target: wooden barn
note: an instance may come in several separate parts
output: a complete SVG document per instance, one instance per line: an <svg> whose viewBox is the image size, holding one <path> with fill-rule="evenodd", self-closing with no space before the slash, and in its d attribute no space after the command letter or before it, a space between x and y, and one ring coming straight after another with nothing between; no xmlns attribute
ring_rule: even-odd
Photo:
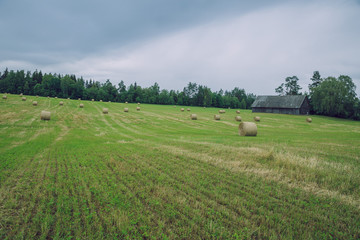
<svg viewBox="0 0 360 240"><path fill-rule="evenodd" d="M258 96L252 105L252 112L275 113L300 115L309 114L310 110L309 100L308 100L307 96L303 95L289 95L285 96Z"/></svg>

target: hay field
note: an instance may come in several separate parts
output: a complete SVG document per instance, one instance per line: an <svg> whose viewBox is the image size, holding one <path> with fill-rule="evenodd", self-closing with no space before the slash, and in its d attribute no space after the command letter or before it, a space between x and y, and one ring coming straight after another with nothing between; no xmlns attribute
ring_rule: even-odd
<svg viewBox="0 0 360 240"><path fill-rule="evenodd" d="M79 108L80 101L26 96L28 101L22 101L18 95L9 95L0 101L0 239L193 239L279 239L360 239L360 122L311 115L312 123L307 123L305 116L266 114L255 113L262 118L257 124L257 137L243 137L238 135L239 122L235 121L236 109L227 110L217 122L213 117L220 109L191 107L191 113L197 114L197 120L191 120L187 111L181 112L180 107L141 104L141 111L136 111L137 104L129 104L81 101L85 108ZM247 110L241 110L241 120L253 122L254 114ZM40 121L41 110L51 111L51 121ZM109 108L109 114L102 114L102 108ZM31 105L34 100L38 102L37 106ZM125 105L130 112L124 112Z"/></svg>

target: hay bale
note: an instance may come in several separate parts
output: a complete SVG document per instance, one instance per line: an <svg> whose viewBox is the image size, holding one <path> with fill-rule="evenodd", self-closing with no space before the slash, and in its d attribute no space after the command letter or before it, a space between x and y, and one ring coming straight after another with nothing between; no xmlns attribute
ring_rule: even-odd
<svg viewBox="0 0 360 240"><path fill-rule="evenodd" d="M128 104L128 102L125 102L125 104Z"/></svg>
<svg viewBox="0 0 360 240"><path fill-rule="evenodd" d="M175 108L176 108L176 106L172 106Z"/></svg>
<svg viewBox="0 0 360 240"><path fill-rule="evenodd" d="M19 96L23 96L23 93L20 93Z"/></svg>
<svg viewBox="0 0 360 240"><path fill-rule="evenodd" d="M197 115L195 114L191 114L190 116L191 120L197 120Z"/></svg>
<svg viewBox="0 0 360 240"><path fill-rule="evenodd" d="M50 120L51 113L47 111L42 111L41 114L41 120Z"/></svg>
<svg viewBox="0 0 360 240"><path fill-rule="evenodd" d="M37 98L40 96L36 95L36 99Z"/></svg>
<svg viewBox="0 0 360 240"><path fill-rule="evenodd" d="M312 121L312 119L310 118L306 118L306 122L311 123Z"/></svg>
<svg viewBox="0 0 360 240"><path fill-rule="evenodd" d="M214 115L214 120L220 120L220 115Z"/></svg>
<svg viewBox="0 0 360 240"><path fill-rule="evenodd" d="M3 95L2 99L7 99L7 96L5 95Z"/></svg>
<svg viewBox="0 0 360 240"><path fill-rule="evenodd" d="M255 118L254 116L254 121L259 122L260 122L260 118L261 117L257 116Z"/></svg>
<svg viewBox="0 0 360 240"><path fill-rule="evenodd" d="M100 102L103 102L101 99Z"/></svg>
<svg viewBox="0 0 360 240"><path fill-rule="evenodd" d="M235 112L238 114L240 114L240 111L238 110Z"/></svg>
<svg viewBox="0 0 360 240"><path fill-rule="evenodd" d="M107 101L110 103L111 103L111 101Z"/></svg>
<svg viewBox="0 0 360 240"><path fill-rule="evenodd" d="M221 114L225 113L225 110L219 110L220 115Z"/></svg>
<svg viewBox="0 0 360 240"><path fill-rule="evenodd" d="M26 97L22 97L22 101L26 101Z"/></svg>
<svg viewBox="0 0 360 240"><path fill-rule="evenodd" d="M242 121L242 120L241 116L236 116L235 119L237 121Z"/></svg>
<svg viewBox="0 0 360 240"><path fill-rule="evenodd" d="M181 111L184 112L184 108L181 108Z"/></svg>
<svg viewBox="0 0 360 240"><path fill-rule="evenodd" d="M94 102L94 99L91 99L92 102Z"/></svg>
<svg viewBox="0 0 360 240"><path fill-rule="evenodd" d="M136 110L139 111L140 111L140 107L137 107Z"/></svg>
<svg viewBox="0 0 360 240"><path fill-rule="evenodd" d="M37 101L33 101L32 104L33 106L37 106L38 104L38 102Z"/></svg>
<svg viewBox="0 0 360 240"><path fill-rule="evenodd" d="M81 98L78 98L79 101L81 101Z"/></svg>
<svg viewBox="0 0 360 240"><path fill-rule="evenodd" d="M243 122L239 124L239 135L242 136L256 136L257 134L257 127L255 123L251 122Z"/></svg>
<svg viewBox="0 0 360 240"><path fill-rule="evenodd" d="M139 101L137 104L140 105Z"/></svg>
<svg viewBox="0 0 360 240"><path fill-rule="evenodd" d="M103 110L103 114L108 114L108 108L103 108L102 112Z"/></svg>
<svg viewBox="0 0 360 240"><path fill-rule="evenodd" d="M63 101L60 101L59 104L61 106L63 106Z"/></svg>
<svg viewBox="0 0 360 240"><path fill-rule="evenodd" d="M191 111L190 108L187 108L187 111Z"/></svg>
<svg viewBox="0 0 360 240"><path fill-rule="evenodd" d="M69 100L70 100L70 98L66 98Z"/></svg>
<svg viewBox="0 0 360 240"><path fill-rule="evenodd" d="M124 108L124 112L128 112L130 110L128 108Z"/></svg>
<svg viewBox="0 0 360 240"><path fill-rule="evenodd" d="M57 99L57 97L54 98Z"/></svg>
<svg viewBox="0 0 360 240"><path fill-rule="evenodd" d="M84 107L84 104L80 104L79 107L82 108Z"/></svg>

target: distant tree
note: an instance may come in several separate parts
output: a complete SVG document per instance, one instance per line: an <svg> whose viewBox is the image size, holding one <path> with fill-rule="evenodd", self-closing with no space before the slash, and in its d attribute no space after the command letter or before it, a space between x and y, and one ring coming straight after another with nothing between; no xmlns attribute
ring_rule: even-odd
<svg viewBox="0 0 360 240"><path fill-rule="evenodd" d="M186 105L197 105L196 102L196 96L198 92L198 85L195 83L193 83L189 82L187 86L183 90L185 97Z"/></svg>
<svg viewBox="0 0 360 240"><path fill-rule="evenodd" d="M312 82L312 83L308 85L308 86L310 93L312 89L320 85L323 80L321 77L320 73L318 72L320 71L314 71L313 74L312 78L310 79Z"/></svg>
<svg viewBox="0 0 360 240"><path fill-rule="evenodd" d="M239 106L240 109L246 109L247 108L246 104L245 99L242 99Z"/></svg>
<svg viewBox="0 0 360 240"><path fill-rule="evenodd" d="M274 91L280 95L298 95L302 93L298 92L302 89L298 83L299 79L298 80L297 76L291 76L293 77L288 77L285 79L285 83L283 83L278 87Z"/></svg>
<svg viewBox="0 0 360 240"><path fill-rule="evenodd" d="M279 94L281 96L285 95L284 87L284 83L283 82L280 86L275 89L275 92Z"/></svg>
<svg viewBox="0 0 360 240"><path fill-rule="evenodd" d="M355 89L356 89L355 85L350 77L342 75L338 77L340 78L329 77L324 80L316 87L312 89L312 97L311 97L314 110L317 114L327 115L330 116L348 118L356 116L356 107L358 100L356 97Z"/></svg>
<svg viewBox="0 0 360 240"><path fill-rule="evenodd" d="M118 90L117 88L118 94L118 101L123 102L125 102L125 100L127 96L126 85L125 85L123 80L122 79L118 85Z"/></svg>
<svg viewBox="0 0 360 240"><path fill-rule="evenodd" d="M256 99L256 95L255 95L251 93L249 94L247 94L246 104L246 108L249 109L251 108L251 106L255 100Z"/></svg>

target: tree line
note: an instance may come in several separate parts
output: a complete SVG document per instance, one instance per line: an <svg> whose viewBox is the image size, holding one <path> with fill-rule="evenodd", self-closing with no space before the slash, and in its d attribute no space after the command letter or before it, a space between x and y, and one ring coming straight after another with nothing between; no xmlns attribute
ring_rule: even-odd
<svg viewBox="0 0 360 240"><path fill-rule="evenodd" d="M6 69L2 74L0 71L0 92L7 92L13 94L18 94L46 96L64 98L91 100L90 99L117 102L142 103L172 105L181 105L211 107L249 109L254 101L256 96L245 92L245 90L237 87L230 91L222 91L212 92L209 87L190 82L182 91L160 89L160 86L156 83L149 87L141 87L136 82L128 86L122 81L116 86L108 80L104 83L92 80L84 80L83 77L78 78L74 75L66 74L66 75L47 73L43 73L37 70L33 72L21 70L14 71Z"/></svg>
<svg viewBox="0 0 360 240"><path fill-rule="evenodd" d="M308 86L310 92L303 93L309 97L310 102L311 112L314 114L353 119L360 120L360 99L356 97L356 87L350 76L341 75L337 78L333 77L322 78L319 71L314 71L311 80L311 82ZM298 83L299 79L295 76L285 78L285 82L275 89L275 92L281 95L297 95L302 94L300 85Z"/></svg>

